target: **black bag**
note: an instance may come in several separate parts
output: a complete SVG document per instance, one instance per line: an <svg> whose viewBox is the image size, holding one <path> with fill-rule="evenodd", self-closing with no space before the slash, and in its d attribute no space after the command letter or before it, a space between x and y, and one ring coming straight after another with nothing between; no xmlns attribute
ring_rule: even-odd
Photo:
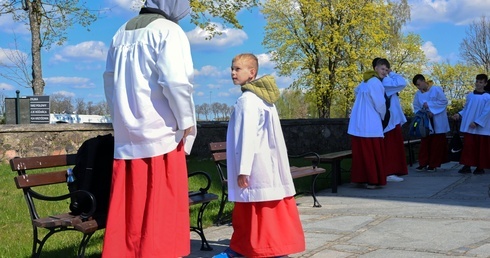
<svg viewBox="0 0 490 258"><path fill-rule="evenodd" d="M72 196L70 206L71 214L78 215L89 212L93 206L89 195L78 190L82 190L90 192L95 198L96 209L93 216L106 215L108 210L110 191L111 186L114 151L114 138L111 133L107 135L99 136L86 140L81 146L77 152L76 159L76 163L72 170L74 178L73 182L68 182L68 187L70 192L77 192Z"/></svg>
<svg viewBox="0 0 490 258"><path fill-rule="evenodd" d="M391 115L390 111L391 101L391 96L388 97L385 92L384 96L385 98L385 100L386 112L384 117L382 121L382 128L385 129L388 125Z"/></svg>
<svg viewBox="0 0 490 258"><path fill-rule="evenodd" d="M459 128L459 123L454 122L454 126L456 129L454 129L454 128L452 138L450 142L449 141L448 152L448 161L454 161L459 162L460 160L461 155L463 147L463 142L460 135Z"/></svg>

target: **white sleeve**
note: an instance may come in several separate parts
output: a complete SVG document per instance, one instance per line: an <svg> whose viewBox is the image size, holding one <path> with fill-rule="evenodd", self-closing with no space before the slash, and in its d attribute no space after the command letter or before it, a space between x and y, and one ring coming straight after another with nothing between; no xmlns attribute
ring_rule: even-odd
<svg viewBox="0 0 490 258"><path fill-rule="evenodd" d="M157 62L158 76L159 74L158 82L163 88L163 93L168 100L171 109L176 119L180 131L196 125L194 101L193 100L193 86L190 81L192 80L194 70L191 55L190 47L188 39L180 27L169 31L169 35L167 36L158 56Z"/></svg>

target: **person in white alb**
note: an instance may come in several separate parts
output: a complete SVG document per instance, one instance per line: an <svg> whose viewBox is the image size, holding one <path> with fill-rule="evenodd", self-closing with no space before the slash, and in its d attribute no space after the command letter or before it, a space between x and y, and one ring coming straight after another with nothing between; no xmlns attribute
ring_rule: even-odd
<svg viewBox="0 0 490 258"><path fill-rule="evenodd" d="M227 171L228 177L229 201L235 202L232 217L233 233L230 242L230 247L213 258L243 257L286 257L290 254L305 251L305 242L303 229L294 197L295 191L290 169L286 146L277 110L274 104L278 99L280 94L273 76L267 75L255 80L258 70L258 61L256 55L246 53L237 55L232 61L231 72L233 83L241 86L242 94L238 99L235 105L229 121L227 133Z"/></svg>
<svg viewBox="0 0 490 258"><path fill-rule="evenodd" d="M388 75L389 67L389 62L385 59L381 58L375 62L374 71L368 71L363 74L363 81L355 90L355 100L349 121L348 132L351 136L352 156L351 183L366 184L367 189L377 189L382 186L386 185L385 154L383 138L383 120L386 120L385 115L387 111L386 107L385 90L381 81Z"/></svg>
<svg viewBox="0 0 490 258"><path fill-rule="evenodd" d="M386 112L390 112L389 120L385 124L384 132L385 158L384 156L385 164L385 169L387 173L387 181L392 182L400 182L404 179L398 176L408 175L408 169L407 165L402 126L407 120L403 112L398 93L404 89L407 84L405 79L400 75L392 71L391 67L388 67L388 75L382 79L382 83L389 102L389 108ZM373 69L376 63L379 58L375 58L373 61Z"/></svg>
<svg viewBox="0 0 490 258"><path fill-rule="evenodd" d="M418 89L414 96L413 105L414 113L415 113L424 108L429 111L428 113L434 133L421 139L418 157L419 165L416 170L421 171L425 170L430 172L433 171L443 163L447 161L448 145L446 137L446 133L450 130L446 108L447 108L448 102L443 90L442 87L433 85L432 81L426 80L424 76L420 74L418 74L413 77L412 82Z"/></svg>
<svg viewBox="0 0 490 258"><path fill-rule="evenodd" d="M461 120L460 132L463 132L464 138L463 148L461 156L460 163L464 165L459 171L459 173L466 174L471 172L471 165L476 167L472 174L484 174L484 168L490 168L490 93L486 92L484 89L487 83L488 78L486 74L477 74L475 82L475 90L467 95L465 104L463 109L452 117L456 121Z"/></svg>
<svg viewBox="0 0 490 258"><path fill-rule="evenodd" d="M140 258L183 257L190 253L188 186L185 154L189 154L196 135L196 125L192 79L194 71L189 42L186 35L177 22L190 12L189 0L147 0L138 15L120 27L113 37L108 51L106 69L103 77L106 97L112 116L115 144L113 176L109 209L103 247L102 258L127 257Z"/></svg>

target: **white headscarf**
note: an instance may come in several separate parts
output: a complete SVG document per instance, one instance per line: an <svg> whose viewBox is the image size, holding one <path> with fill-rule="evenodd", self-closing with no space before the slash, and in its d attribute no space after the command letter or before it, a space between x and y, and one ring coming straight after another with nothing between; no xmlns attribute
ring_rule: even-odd
<svg viewBox="0 0 490 258"><path fill-rule="evenodd" d="M152 8L159 9L164 12L169 20L176 22L185 17L190 11L190 5L189 0L146 0L144 6L144 7L148 8Z"/></svg>

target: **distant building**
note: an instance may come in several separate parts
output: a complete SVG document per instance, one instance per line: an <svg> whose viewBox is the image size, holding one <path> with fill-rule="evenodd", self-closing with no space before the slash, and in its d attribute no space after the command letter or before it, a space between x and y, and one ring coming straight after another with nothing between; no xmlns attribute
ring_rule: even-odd
<svg viewBox="0 0 490 258"><path fill-rule="evenodd" d="M50 114L50 124L61 123L72 123L70 124L77 123L112 123L112 120L110 116L92 115L70 114Z"/></svg>

